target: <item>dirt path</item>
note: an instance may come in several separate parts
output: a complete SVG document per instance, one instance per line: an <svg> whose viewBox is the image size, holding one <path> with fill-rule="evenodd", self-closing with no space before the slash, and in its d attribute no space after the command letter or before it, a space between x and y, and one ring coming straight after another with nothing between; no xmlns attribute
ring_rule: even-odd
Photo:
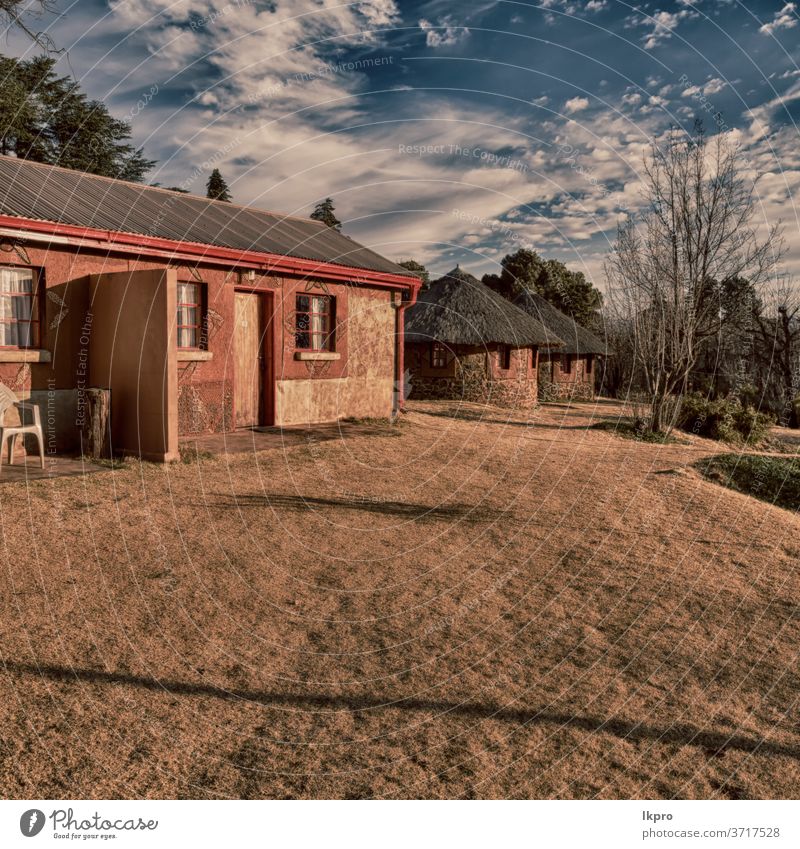
<svg viewBox="0 0 800 849"><path fill-rule="evenodd" d="M794 797L800 782L798 686L800 524L796 516L705 481L691 466L721 447L695 438L682 445L643 445L587 427L620 412L615 404L548 405L527 422L495 408L416 403L396 428L372 427L369 432L164 467L133 463L106 475L0 485L3 556L1 642L6 696L0 704L0 787L6 797Z"/></svg>

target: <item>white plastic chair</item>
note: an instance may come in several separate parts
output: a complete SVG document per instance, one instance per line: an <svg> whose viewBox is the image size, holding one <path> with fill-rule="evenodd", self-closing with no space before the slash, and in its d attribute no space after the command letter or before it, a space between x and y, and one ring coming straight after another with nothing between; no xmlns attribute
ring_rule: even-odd
<svg viewBox="0 0 800 849"><path fill-rule="evenodd" d="M44 455L44 441L39 408L34 404L18 401L13 391L5 385L0 384L0 472L2 468L2 456L6 439L9 439L8 458L8 464L13 465L13 454L17 436L22 435L31 435L36 437L39 445L41 468L45 468ZM8 426L3 425L6 412L13 406L20 410L20 425ZM27 411L33 414L33 424L24 424L22 414Z"/></svg>

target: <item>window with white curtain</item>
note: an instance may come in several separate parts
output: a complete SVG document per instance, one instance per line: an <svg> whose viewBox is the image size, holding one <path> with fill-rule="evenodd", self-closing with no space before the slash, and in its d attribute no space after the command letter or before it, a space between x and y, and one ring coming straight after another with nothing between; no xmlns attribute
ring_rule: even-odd
<svg viewBox="0 0 800 849"><path fill-rule="evenodd" d="M177 344L180 349L196 349L201 347L202 333L202 290L199 283L177 282Z"/></svg>
<svg viewBox="0 0 800 849"><path fill-rule="evenodd" d="M0 267L0 348L35 348L39 346L39 307L37 295L37 274L31 269L23 269Z"/></svg>
<svg viewBox="0 0 800 849"><path fill-rule="evenodd" d="M295 347L299 350L322 351L334 351L333 314L334 307L333 298L326 296L302 294L296 296L295 327Z"/></svg>

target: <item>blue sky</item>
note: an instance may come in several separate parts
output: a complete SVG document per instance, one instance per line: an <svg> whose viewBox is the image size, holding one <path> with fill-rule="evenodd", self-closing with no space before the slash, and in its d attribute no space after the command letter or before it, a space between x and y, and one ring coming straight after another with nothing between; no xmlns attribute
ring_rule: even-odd
<svg viewBox="0 0 800 849"><path fill-rule="evenodd" d="M160 162L150 180L203 192L209 168L220 167L237 201L304 216L321 197L333 196L346 233L392 258L414 257L441 272L458 262L477 273L494 270L504 254L529 246L583 270L602 288L602 265L621 215L638 207L643 154L672 124L690 128L699 115L710 132L725 132L743 148L759 202L759 226L783 218L789 247L787 270L800 274L800 222L793 200L800 183L800 16L800 3L685 0L633 4L609 0L518 2L402 2L378 0L350 4L315 0L177 0L60 0L59 17L42 22L65 53L60 63L118 116L131 120L135 141ZM21 56L30 47L15 35L4 50Z"/></svg>

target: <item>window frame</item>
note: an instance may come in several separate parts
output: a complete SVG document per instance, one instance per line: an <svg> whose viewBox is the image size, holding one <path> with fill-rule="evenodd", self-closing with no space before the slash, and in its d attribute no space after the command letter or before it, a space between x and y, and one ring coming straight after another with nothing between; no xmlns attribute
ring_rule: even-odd
<svg viewBox="0 0 800 849"><path fill-rule="evenodd" d="M176 342L178 350L185 351L195 351L206 350L206 341L204 331L206 308L206 293L204 284L196 280L177 280L178 292L182 286L194 286L197 291L197 302L181 301L180 295L176 292ZM197 324L180 324L181 307L194 307L197 311ZM180 345L181 330L194 329L196 334L195 339L196 344L188 346Z"/></svg>
<svg viewBox="0 0 800 849"><path fill-rule="evenodd" d="M500 345L498 349L498 365L501 370L508 371L511 369L512 349L510 345Z"/></svg>
<svg viewBox="0 0 800 849"><path fill-rule="evenodd" d="M568 354L561 354L561 370L563 374L572 374L572 355Z"/></svg>
<svg viewBox="0 0 800 849"><path fill-rule="evenodd" d="M336 313L336 297L331 295L308 292L295 292L294 328L294 347L296 351L316 353L336 353L335 317ZM323 343L321 347L315 347L314 339L321 331L313 331L313 316L325 316L327 325L321 333L323 334ZM315 298L324 301L327 305L327 311L319 312L313 309ZM309 310L299 309L299 298L309 298ZM308 322L307 327L302 329L298 327L298 320L300 316L306 316ZM309 346L303 346L297 343L300 335L308 336Z"/></svg>
<svg viewBox="0 0 800 849"><path fill-rule="evenodd" d="M430 344L429 355L429 365L431 369L441 370L447 368L448 364L447 348L441 342L433 342ZM441 357L436 355L441 354Z"/></svg>
<svg viewBox="0 0 800 849"><path fill-rule="evenodd" d="M27 298L31 300L30 319L20 321L12 318L8 320L0 318L0 323L12 325L26 324L30 325L30 333L31 345L0 345L0 350L7 351L19 351L40 350L42 343L42 307L43 303L42 292L43 275L40 269L29 266L23 266L0 263L0 271L5 270L17 272L29 272L32 280L31 293L0 292L0 298Z"/></svg>

